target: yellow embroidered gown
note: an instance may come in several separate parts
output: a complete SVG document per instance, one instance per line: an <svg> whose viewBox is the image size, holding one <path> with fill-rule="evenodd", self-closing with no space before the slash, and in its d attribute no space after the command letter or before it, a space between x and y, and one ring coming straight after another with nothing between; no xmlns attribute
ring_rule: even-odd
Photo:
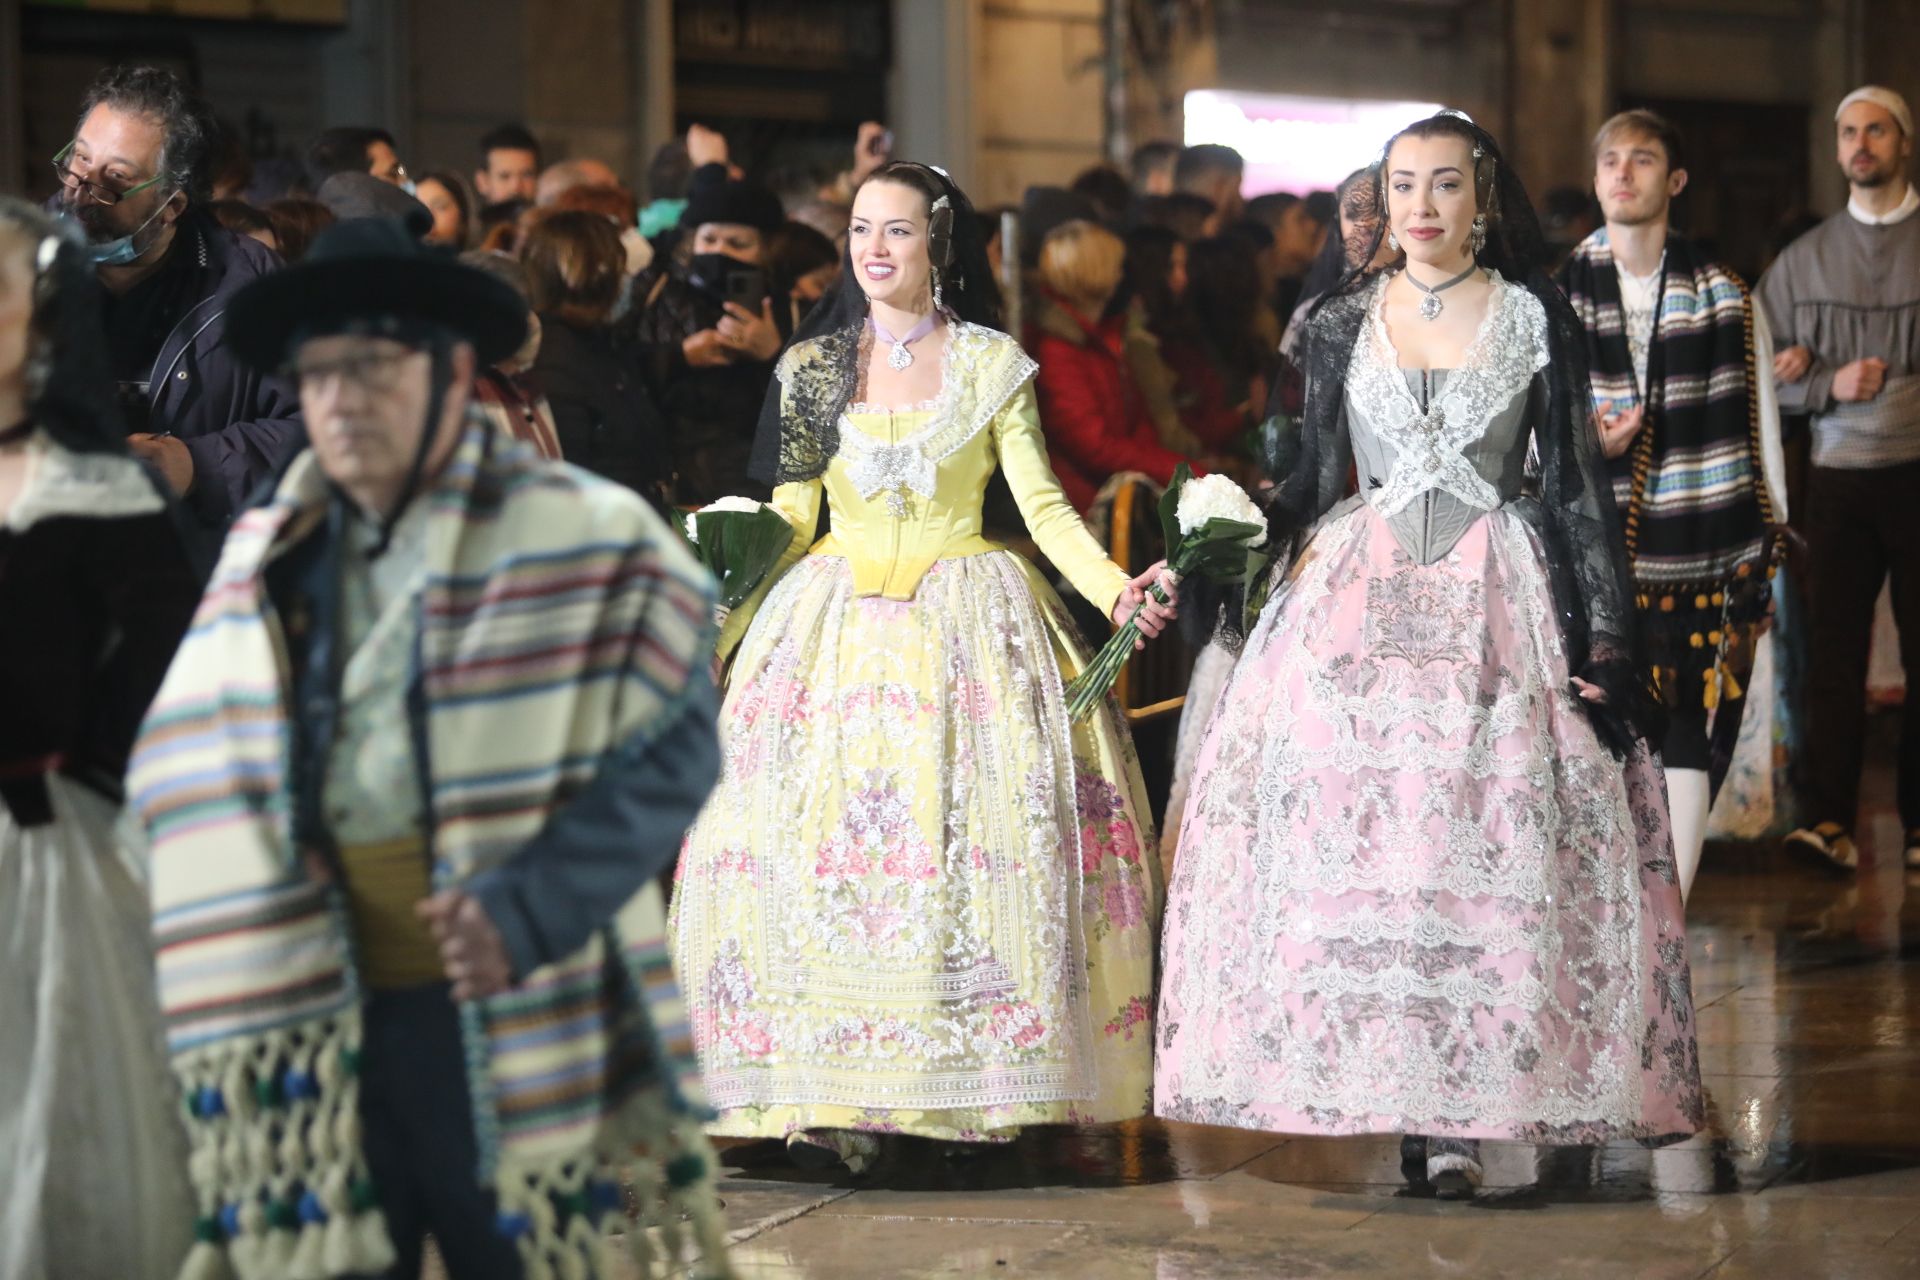
<svg viewBox="0 0 1920 1280"><path fill-rule="evenodd" d="M1065 499L1048 465L1031 382L1035 366L1008 336L955 323L939 398L918 411L851 409L840 424L840 446L823 477L774 491L796 537L759 601L735 612L721 641L738 647L722 712L723 780L685 842L671 931L719 1136L778 1137L798 1128L858 1128L961 1140L1004 1140L1025 1124L1111 1122L1146 1114L1151 1076L1151 1006L1161 890L1142 781L1129 736L1105 707L1079 725L1068 719L1062 690L1086 657L1057 597L1027 560L981 537L982 494L997 464L1006 474L1032 536L1080 593L1109 613L1126 582ZM782 394L818 351L803 342L782 358ZM824 491L834 531L807 550Z"/></svg>

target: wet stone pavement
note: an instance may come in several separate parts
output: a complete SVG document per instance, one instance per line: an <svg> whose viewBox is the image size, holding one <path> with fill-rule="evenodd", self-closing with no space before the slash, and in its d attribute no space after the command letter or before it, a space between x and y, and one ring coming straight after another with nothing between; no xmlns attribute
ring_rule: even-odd
<svg viewBox="0 0 1920 1280"><path fill-rule="evenodd" d="M746 1280L838 1280L857 1277L1094 1277L1100 1280L1226 1280L1245 1277L1644 1277L1666 1280L1827 1277L1833 1280L1920 1280L1920 876L1901 869L1899 823L1888 807L1890 778L1870 778L1861 873L1844 881L1770 847L1709 846L1690 909L1693 977L1710 1121L1707 1133L1656 1152L1632 1144L1575 1149L1487 1143L1487 1186L1473 1203L1440 1202L1404 1183L1395 1138L1311 1139L1149 1121L1104 1129L1032 1131L1010 1146L956 1161L929 1143L898 1139L866 1178L799 1173L770 1143L726 1147L723 1189L738 1273Z"/></svg>
<svg viewBox="0 0 1920 1280"><path fill-rule="evenodd" d="M1837 1280L1920 1280L1920 875L1903 871L1889 776L1869 777L1862 872L1845 881L1769 847L1710 846L1690 906L1693 975L1710 1129L1676 1147L1547 1148L1487 1143L1487 1187L1473 1203L1442 1202L1410 1190L1401 1175L1397 1139L1302 1139L1151 1121L1097 1130L1032 1132L1007 1148L955 1162L930 1145L901 1139L865 1179L800 1174L766 1143L729 1149L723 1192L743 1280L823 1280L858 1277L1092 1277L1101 1280L1225 1280L1244 1277L1645 1277L1666 1280L1827 1277Z"/></svg>

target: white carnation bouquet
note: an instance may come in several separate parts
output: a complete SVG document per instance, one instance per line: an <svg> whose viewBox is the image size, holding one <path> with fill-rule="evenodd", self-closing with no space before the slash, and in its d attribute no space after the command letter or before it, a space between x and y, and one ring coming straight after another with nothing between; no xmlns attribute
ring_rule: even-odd
<svg viewBox="0 0 1920 1280"><path fill-rule="evenodd" d="M1253 548L1265 540L1269 529L1263 512L1242 488L1220 473L1196 478L1183 462L1158 506L1167 552L1167 576L1175 582L1195 574L1222 583L1245 579L1252 564ZM1068 708L1073 719L1084 719L1107 696L1127 658L1132 655L1140 635L1136 620L1143 602L1067 688ZM1160 581L1149 589L1154 599L1163 604L1169 600Z"/></svg>
<svg viewBox="0 0 1920 1280"><path fill-rule="evenodd" d="M696 554L719 584L716 622L723 624L733 608L744 602L767 576L793 538L793 526L775 508L756 500L729 496L686 516L685 533Z"/></svg>

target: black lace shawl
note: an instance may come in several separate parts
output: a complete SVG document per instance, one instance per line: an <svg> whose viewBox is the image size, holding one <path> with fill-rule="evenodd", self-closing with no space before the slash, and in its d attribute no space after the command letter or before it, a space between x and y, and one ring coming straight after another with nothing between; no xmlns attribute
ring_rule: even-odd
<svg viewBox="0 0 1920 1280"><path fill-rule="evenodd" d="M1470 139L1491 175L1481 174L1482 208L1490 192L1493 211L1480 264L1531 292L1546 311L1551 361L1536 377L1545 381L1545 417L1532 423L1537 494L1514 503L1511 508L1535 527L1544 545L1548 574L1572 672L1606 691L1605 705L1585 703L1603 740L1618 756L1627 753L1636 737L1659 741L1663 720L1637 647L1629 567L1606 464L1591 412L1584 332L1573 310L1549 275L1545 242L1522 184L1486 133L1455 115L1443 126ZM1271 543L1285 562L1297 555L1318 521L1346 495L1353 457L1344 401L1348 369L1380 272L1353 272L1318 304L1306 328L1300 359L1306 381L1304 410L1297 418L1277 424L1275 486L1267 496ZM1386 225L1384 184L1379 195L1381 236Z"/></svg>
<svg viewBox="0 0 1920 1280"><path fill-rule="evenodd" d="M832 293L818 303L788 341L787 348L809 341L816 342L816 356L807 361L807 375L787 385L777 375L763 403L749 466L751 477L770 486L814 479L822 475L839 449L839 419L858 391L868 320L868 302L852 267L850 243L843 253L841 276ZM896 161L883 167L866 181L890 180L916 187L928 196L930 206L944 198L947 204L930 219L945 316L994 329L1001 326L1001 304L980 222L963 192L942 171L912 162ZM777 368L788 368L784 354Z"/></svg>

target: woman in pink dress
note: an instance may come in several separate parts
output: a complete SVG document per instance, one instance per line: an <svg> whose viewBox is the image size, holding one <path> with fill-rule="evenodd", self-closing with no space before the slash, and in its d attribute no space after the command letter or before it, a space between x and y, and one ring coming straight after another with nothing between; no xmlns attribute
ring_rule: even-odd
<svg viewBox="0 0 1920 1280"><path fill-rule="evenodd" d="M1442 1196L1470 1196L1480 1183L1479 1139L1577 1143L1690 1134L1703 1120L1686 946L1663 788L1642 742L1657 714L1634 656L1625 555L1588 406L1577 322L1544 273L1544 246L1523 189L1484 131L1448 112L1396 135L1382 165L1381 202L1394 264L1351 279L1321 304L1306 336L1307 401L1271 506L1275 541L1295 553L1251 630L1200 749L1175 863L1164 944L1155 1112L1170 1119L1291 1133L1407 1135L1402 1151Z"/></svg>

